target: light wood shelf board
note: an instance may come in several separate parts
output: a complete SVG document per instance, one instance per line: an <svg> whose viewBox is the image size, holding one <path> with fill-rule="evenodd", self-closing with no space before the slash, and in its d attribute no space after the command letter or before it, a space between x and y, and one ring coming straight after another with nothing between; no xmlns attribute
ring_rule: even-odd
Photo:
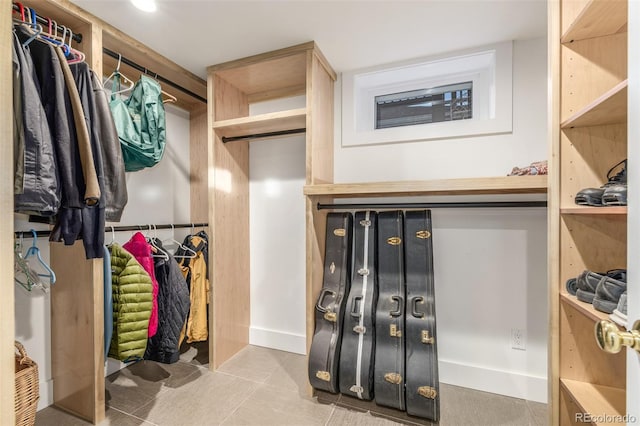
<svg viewBox="0 0 640 426"><path fill-rule="evenodd" d="M597 385L590 383L566 379L560 379L562 388L573 398L584 413L589 413L595 417L614 416L618 416L622 419L626 411L626 393L624 389ZM596 425L605 424L612 424L610 420L604 423L594 422ZM608 419L601 419L606 421Z"/></svg>
<svg viewBox="0 0 640 426"><path fill-rule="evenodd" d="M591 0L585 6L561 38L561 43L568 43L573 41L609 35L617 33L627 25L627 0Z"/></svg>
<svg viewBox="0 0 640 426"><path fill-rule="evenodd" d="M306 127L306 107L292 110L264 114L218 121L213 122L213 130L220 136L229 137L296 129Z"/></svg>
<svg viewBox="0 0 640 426"><path fill-rule="evenodd" d="M601 96L572 115L561 124L561 128L582 127L609 124L624 123L627 119L627 93L628 81L626 79L616 85Z"/></svg>
<svg viewBox="0 0 640 426"><path fill-rule="evenodd" d="M603 320L609 320L609 314L596 310L591 304L583 302L578 300L576 296L571 295L565 291L561 291L560 296L562 302L567 304L573 307L577 311L595 322Z"/></svg>
<svg viewBox="0 0 640 426"><path fill-rule="evenodd" d="M513 176L509 177L469 178L416 181L383 182L363 183L305 185L304 194L310 196L330 196L338 198L400 196L445 195L499 194L514 194L547 193L547 176Z"/></svg>
<svg viewBox="0 0 640 426"><path fill-rule="evenodd" d="M625 206L597 207L583 206L574 206L576 207L561 208L560 210L561 214L568 215L614 215L627 216L627 207Z"/></svg>

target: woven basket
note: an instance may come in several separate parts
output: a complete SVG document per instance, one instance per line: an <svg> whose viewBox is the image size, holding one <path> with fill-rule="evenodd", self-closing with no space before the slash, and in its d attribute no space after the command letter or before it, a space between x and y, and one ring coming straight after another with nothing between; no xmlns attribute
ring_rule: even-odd
<svg viewBox="0 0 640 426"><path fill-rule="evenodd" d="M36 363L27 356L25 349L21 343L15 341L15 347L18 353L15 356L15 421L17 426L33 426L35 422L37 408L37 404L39 399L39 387L38 368Z"/></svg>

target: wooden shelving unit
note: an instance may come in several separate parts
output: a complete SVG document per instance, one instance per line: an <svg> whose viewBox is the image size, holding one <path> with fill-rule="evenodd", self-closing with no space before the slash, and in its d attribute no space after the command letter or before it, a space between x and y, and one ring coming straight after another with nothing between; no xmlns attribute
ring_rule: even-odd
<svg viewBox="0 0 640 426"><path fill-rule="evenodd" d="M78 242L70 247L57 242L50 245L50 264L57 274L57 281L51 292L51 376L53 383L53 401L55 406L93 423L99 423L105 418L105 368L103 330L103 293L104 279L102 259L86 260L82 243ZM202 98L206 98L206 82L183 68L67 0L50 0L46 1L26 0L23 4L36 10L39 15L48 17L84 36L82 43L74 43L73 47L85 53L87 63L97 75L110 74L115 67L115 61L103 53L104 47L116 52L179 84ZM190 140L192 168L206 170L206 155L193 156L206 147L205 104L165 83L162 88L178 98L176 105L189 111L191 133ZM206 222L199 204L207 205L207 181L191 183L191 222ZM13 424L4 414L14 407L5 407L5 390L7 382L14 388L14 361L0 364L1 391L0 406L0 424ZM0 300L0 310L3 319L2 352L10 353L13 360L13 343L5 348L5 335L14 336L13 322L4 319L5 312L13 313L14 296L8 289ZM3 151L0 170L8 173L2 175L2 187L13 186L12 155L5 156ZM10 201L5 199L0 190L0 223L13 223L14 219ZM120 70L135 81L141 73L123 64ZM6 277L3 267L2 278L8 288L13 289L13 276ZM2 227L2 241L12 244L13 236L7 236L6 229ZM2 85L3 105L12 95ZM1 44L4 52L5 45L10 39L9 33L3 33ZM3 13L9 14L11 10L7 2ZM12 111L10 106L3 111ZM5 22L10 22L6 14ZM7 255L3 258L13 259Z"/></svg>
<svg viewBox="0 0 640 426"><path fill-rule="evenodd" d="M224 175L217 173L210 177L209 224L214 228L210 242L211 264L212 311L210 316L212 367L216 368L249 343L250 309L249 188L249 138L223 144L223 137L244 136L306 128L306 185L333 183L333 87L336 75L314 42L304 44L208 67L209 170L224 170ZM313 308L322 283L316 276L322 273L321 249L309 244L324 235L324 215L319 213L307 201L307 264L315 267L313 273L308 265L307 291L306 313L308 346L313 334ZM306 95L306 108L297 109L253 116L249 116L249 103L292 96ZM252 136L251 141L263 138Z"/></svg>
<svg viewBox="0 0 640 426"><path fill-rule="evenodd" d="M624 123L627 119L627 89L628 83L626 79L625 81L621 82L594 101L590 103L560 124L562 128L584 127L608 124Z"/></svg>
<svg viewBox="0 0 640 426"><path fill-rule="evenodd" d="M218 121L213 123L213 128L216 133L222 137L231 137L291 130L305 128L307 115L305 107L299 109L270 113L253 116Z"/></svg>
<svg viewBox="0 0 640 426"><path fill-rule="evenodd" d="M585 2L573 2L573 4L565 3L564 7L568 10L563 18L570 20L572 13L576 13L575 9L580 10L575 17L561 37L561 43L567 43L592 38L610 35L619 32L626 28L627 18L627 1L623 0L592 0Z"/></svg>
<svg viewBox="0 0 640 426"><path fill-rule="evenodd" d="M624 391L617 388L602 386L562 378L561 383L562 389L577 405L583 413L591 413L593 416L602 421L595 421L594 425L626 424L623 422L613 422L605 418L600 419L601 413L605 413L610 416L618 416L622 419L625 415L626 397Z"/></svg>
<svg viewBox="0 0 640 426"><path fill-rule="evenodd" d="M549 48L552 89L550 102L552 110L550 143L551 147L549 217L549 270L550 354L549 377L550 401L550 423L565 425L581 424L575 415L587 413L596 416L624 416L626 409L626 355L624 351L614 355L601 351L595 342L594 326L597 321L609 319L608 314L595 310L592 305L580 301L566 292L565 282L585 270L600 271L627 267L627 207L592 207L575 205L575 195L584 188L599 187L606 182L608 169L627 157L627 1L592 0L588 1L561 0L549 3Z"/></svg>
<svg viewBox="0 0 640 426"><path fill-rule="evenodd" d="M511 176L509 177L469 178L453 179L447 179L420 181L406 181L338 184L326 184L308 185L304 187L304 194L308 196L329 196L334 198L357 197L410 196L441 195L505 194L534 194L547 192L547 176Z"/></svg>
<svg viewBox="0 0 640 426"><path fill-rule="evenodd" d="M627 216L627 207L625 206L598 207L580 206L575 207L567 207L561 208L560 213L564 215L595 215L618 216Z"/></svg>

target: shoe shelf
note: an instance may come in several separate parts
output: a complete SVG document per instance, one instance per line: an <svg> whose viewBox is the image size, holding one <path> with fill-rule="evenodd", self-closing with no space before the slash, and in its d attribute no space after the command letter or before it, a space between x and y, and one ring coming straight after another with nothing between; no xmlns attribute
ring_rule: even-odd
<svg viewBox="0 0 640 426"><path fill-rule="evenodd" d="M627 93L628 81L625 79L596 99L581 109L576 112L560 124L561 129L621 123L627 122Z"/></svg>
<svg viewBox="0 0 640 426"><path fill-rule="evenodd" d="M627 23L627 1L613 0L590 0L581 10L561 38L561 43L568 43L579 40L609 35L624 31Z"/></svg>
<svg viewBox="0 0 640 426"><path fill-rule="evenodd" d="M284 131L305 128L307 115L306 107L297 109L276 112L245 117L216 121L213 124L213 130L221 137L230 137L259 134Z"/></svg>
<svg viewBox="0 0 640 426"><path fill-rule="evenodd" d="M519 176L476 178L442 179L436 180L359 183L327 184L305 185L304 194L310 196L330 196L336 198L369 197L400 196L445 195L503 194L534 194L547 192L547 176Z"/></svg>
<svg viewBox="0 0 640 426"><path fill-rule="evenodd" d="M621 421L625 415L626 397L624 389L598 385L590 383L566 379L560 379L562 389L578 406L582 413L589 413L593 416L591 424L599 425L612 424L625 424Z"/></svg>
<svg viewBox="0 0 640 426"><path fill-rule="evenodd" d="M569 305L575 309L575 310L594 321L594 323L603 320L609 320L609 314L597 310L589 303L583 302L579 300L574 296L564 291L560 292L560 298L562 302Z"/></svg>
<svg viewBox="0 0 640 426"><path fill-rule="evenodd" d="M627 206L605 206L601 207L579 206L574 206L576 207L561 208L560 213L564 215L596 215L619 216L627 216Z"/></svg>

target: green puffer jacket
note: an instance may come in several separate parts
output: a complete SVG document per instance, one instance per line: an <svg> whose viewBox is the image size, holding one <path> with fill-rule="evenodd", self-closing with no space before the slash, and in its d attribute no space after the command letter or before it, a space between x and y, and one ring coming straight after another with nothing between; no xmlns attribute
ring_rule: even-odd
<svg viewBox="0 0 640 426"><path fill-rule="evenodd" d="M119 245L115 243L108 247L111 255L113 306L113 317L114 327L109 356L125 362L143 358L147 344L148 326L153 304L153 285L150 277L133 256Z"/></svg>

